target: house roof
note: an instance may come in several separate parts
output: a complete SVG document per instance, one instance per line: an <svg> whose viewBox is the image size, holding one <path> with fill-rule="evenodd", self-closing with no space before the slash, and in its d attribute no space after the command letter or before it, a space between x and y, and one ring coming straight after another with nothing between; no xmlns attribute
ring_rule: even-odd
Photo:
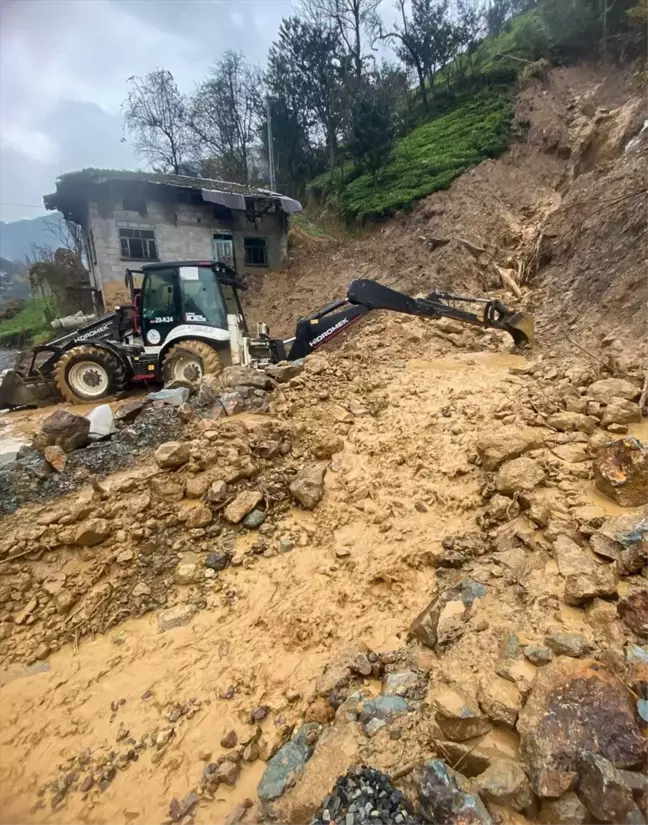
<svg viewBox="0 0 648 825"><path fill-rule="evenodd" d="M98 185L114 183L140 183L150 185L159 185L174 189L201 190L205 201L219 203L235 209L245 209L245 198L250 198L279 201L283 209L288 212L301 211L301 204L281 194L264 189L226 181L180 175L149 172L89 168L63 174L56 181L56 192L44 196L43 200L46 209L60 211L71 220L79 222L84 211L81 207L85 205L93 188Z"/></svg>

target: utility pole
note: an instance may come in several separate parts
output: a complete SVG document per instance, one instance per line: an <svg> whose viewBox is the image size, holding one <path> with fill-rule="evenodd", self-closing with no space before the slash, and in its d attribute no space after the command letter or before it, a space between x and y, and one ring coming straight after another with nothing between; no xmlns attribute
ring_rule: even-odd
<svg viewBox="0 0 648 825"><path fill-rule="evenodd" d="M275 191L275 181L274 156L271 116L271 104L269 95L266 99L266 103L268 140L268 160L269 164L270 186L271 191Z"/></svg>

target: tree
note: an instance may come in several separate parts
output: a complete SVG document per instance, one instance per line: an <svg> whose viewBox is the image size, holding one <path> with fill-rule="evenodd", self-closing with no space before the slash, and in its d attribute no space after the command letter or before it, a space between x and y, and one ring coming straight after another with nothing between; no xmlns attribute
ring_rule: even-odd
<svg viewBox="0 0 648 825"><path fill-rule="evenodd" d="M136 155L146 160L155 172L185 174L192 152L191 132L188 127L186 100L180 93L171 72L164 69L157 69L143 78L134 76L127 79L131 87L123 106L126 129L134 135Z"/></svg>
<svg viewBox="0 0 648 825"><path fill-rule="evenodd" d="M335 28L327 27L320 22L313 22L293 16L282 21L277 42L271 46L267 81L277 99L291 97L294 111L301 108L303 128L314 138L323 138L327 150L330 170L335 167L339 134L342 128L346 100L345 85L349 70L349 60L345 54L339 31Z"/></svg>
<svg viewBox="0 0 648 825"><path fill-rule="evenodd" d="M506 21L510 16L512 12L512 0L491 0L486 11L486 21L488 36L493 37L497 36L501 31Z"/></svg>
<svg viewBox="0 0 648 825"><path fill-rule="evenodd" d="M395 116L396 102L394 98L396 87L393 83L393 72L389 66L383 66L382 70L373 73L365 78L360 89L356 94L350 117L346 146L350 156L360 167L370 173L376 182L379 170L384 166L391 154L394 142L396 128L396 120Z"/></svg>
<svg viewBox="0 0 648 825"><path fill-rule="evenodd" d="M378 30L379 22L377 10L381 0L302 0L302 8L307 18L319 25L329 25L337 30L346 50L351 56L354 74L357 82L361 78L366 57L363 53L363 34L368 33L370 37Z"/></svg>
<svg viewBox="0 0 648 825"><path fill-rule="evenodd" d="M256 134L256 128L261 106L263 78L259 69L247 64L241 52L227 51L221 60L216 63L209 76L199 87L191 103L189 120L191 128L200 144L200 155L209 157L210 163L220 176L238 182L249 183L251 170L251 150Z"/></svg>
<svg viewBox="0 0 648 825"><path fill-rule="evenodd" d="M475 52L482 36L484 28L484 18L475 0L456 0L456 22L453 28L453 45L455 52L454 64L456 77L460 80L466 76L472 64Z"/></svg>
<svg viewBox="0 0 648 825"><path fill-rule="evenodd" d="M56 242L57 248L61 248L72 252L77 255L81 262L85 251L85 245L82 227L78 224L64 218L58 213L46 218L44 222L48 231Z"/></svg>

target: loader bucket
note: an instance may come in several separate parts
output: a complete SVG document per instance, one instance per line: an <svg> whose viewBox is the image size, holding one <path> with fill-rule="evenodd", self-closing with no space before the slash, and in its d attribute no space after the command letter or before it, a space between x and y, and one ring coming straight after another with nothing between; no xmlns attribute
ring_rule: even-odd
<svg viewBox="0 0 648 825"><path fill-rule="evenodd" d="M527 346L533 343L534 337L534 321L532 316L526 312L521 311L512 313L510 317L506 318L503 327L512 337L516 346Z"/></svg>
<svg viewBox="0 0 648 825"><path fill-rule="evenodd" d="M26 378L17 371L13 370L7 370L0 374L0 409L28 406L38 406L56 400L58 396L55 386L52 382L38 376L31 378Z"/></svg>

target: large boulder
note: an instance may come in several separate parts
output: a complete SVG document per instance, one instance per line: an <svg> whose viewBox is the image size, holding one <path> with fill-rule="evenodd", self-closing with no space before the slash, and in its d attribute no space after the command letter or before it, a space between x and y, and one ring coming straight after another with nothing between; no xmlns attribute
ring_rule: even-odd
<svg viewBox="0 0 648 825"><path fill-rule="evenodd" d="M616 608L618 614L627 626L635 633L639 636L648 636L648 591L645 587L630 594L618 602Z"/></svg>
<svg viewBox="0 0 648 825"><path fill-rule="evenodd" d="M647 745L637 718L632 695L620 680L595 661L560 657L537 671L528 700L518 717L517 728L521 738L520 752L535 793L542 797L558 798L576 785L582 752L597 753L610 761L615 767L628 768L642 764L646 757Z"/></svg>
<svg viewBox="0 0 648 825"><path fill-rule="evenodd" d="M292 497L296 500L306 509L311 510L319 503L323 496L324 492L324 479L327 468L327 464L314 464L306 467L297 474L291 483L289 487Z"/></svg>
<svg viewBox="0 0 648 825"><path fill-rule="evenodd" d="M635 385L627 380L615 378L608 378L596 382L590 385L587 392L590 397L601 403L610 403L613 398L621 398L632 401L639 396L640 392L639 388Z"/></svg>
<svg viewBox="0 0 648 825"><path fill-rule="evenodd" d="M429 702L435 710L435 719L445 736L449 739L455 741L463 741L480 736L488 732L491 727L488 717L482 714L476 701L465 691L458 687L442 686L432 690L429 697Z"/></svg>
<svg viewBox="0 0 648 825"><path fill-rule="evenodd" d="M78 528L75 535L75 543L82 546L93 546L102 542L110 536L112 532L111 523L104 519L97 518L95 519L89 519L82 523Z"/></svg>
<svg viewBox="0 0 648 825"><path fill-rule="evenodd" d="M266 366L264 370L270 377L279 383L285 383L296 377L304 370L304 363L302 359L297 361L280 363Z"/></svg>
<svg viewBox="0 0 648 825"><path fill-rule="evenodd" d="M577 431L589 434L593 433L597 423L597 419L591 416L575 412L564 411L551 415L547 420L547 425L562 432L568 432Z"/></svg>
<svg viewBox="0 0 648 825"><path fill-rule="evenodd" d="M617 583L614 566L598 562L590 549L581 547L566 535L558 535L554 543L554 557L560 574L565 577L564 601L568 604L576 606L596 597L610 597L616 595L617 589Z"/></svg>
<svg viewBox="0 0 648 825"><path fill-rule="evenodd" d="M35 438L34 443L35 447L41 451L50 446L59 446L67 453L84 446L87 443L90 429L90 421L86 418L76 415L65 410L57 410L45 419L40 431Z"/></svg>
<svg viewBox="0 0 648 825"><path fill-rule="evenodd" d="M493 722L513 728L516 723L521 706L521 695L517 686L513 683L496 675L491 675L482 680L478 696L479 703L482 709Z"/></svg>
<svg viewBox="0 0 648 825"><path fill-rule="evenodd" d="M190 453L189 444L185 442L172 441L164 443L157 448L154 455L155 460L159 467L163 469L175 469L182 466L188 462L190 457Z"/></svg>
<svg viewBox="0 0 648 825"><path fill-rule="evenodd" d="M641 411L639 405L635 403L622 398L613 398L610 404L605 408L601 422L602 426L607 426L611 424L627 424L639 422L641 419Z"/></svg>
<svg viewBox="0 0 648 825"><path fill-rule="evenodd" d="M541 447L543 443L543 438L539 431L529 428L502 427L485 433L480 436L476 444L477 451L482 463L483 470L494 471L505 462L518 457L527 451Z"/></svg>
<svg viewBox="0 0 648 825"><path fill-rule="evenodd" d="M648 498L648 451L637 439L629 437L604 445L597 454L594 463L594 476L596 488L623 507L632 507L644 505Z"/></svg>
<svg viewBox="0 0 648 825"><path fill-rule="evenodd" d="M231 388L240 387L250 387L258 389L270 389L272 386L272 382L269 376L264 372L255 369L251 367L233 366L229 366L224 369L220 375L220 382L223 387Z"/></svg>
<svg viewBox="0 0 648 825"><path fill-rule="evenodd" d="M518 812L531 805L533 797L529 781L523 769L519 763L502 759L493 761L489 767L475 779L475 785L481 796L487 803L493 803L509 807Z"/></svg>
<svg viewBox="0 0 648 825"><path fill-rule="evenodd" d="M632 790L626 782L622 774L611 762L597 754L586 752L581 755L579 763L579 779L578 792L580 797L597 820L604 822L642 822L641 813L633 797ZM634 814L636 818L627 818Z"/></svg>
<svg viewBox="0 0 648 825"><path fill-rule="evenodd" d="M526 456L522 456L505 463L500 469L496 478L496 487L499 493L511 496L517 493L528 492L543 482L546 473L539 462Z"/></svg>

